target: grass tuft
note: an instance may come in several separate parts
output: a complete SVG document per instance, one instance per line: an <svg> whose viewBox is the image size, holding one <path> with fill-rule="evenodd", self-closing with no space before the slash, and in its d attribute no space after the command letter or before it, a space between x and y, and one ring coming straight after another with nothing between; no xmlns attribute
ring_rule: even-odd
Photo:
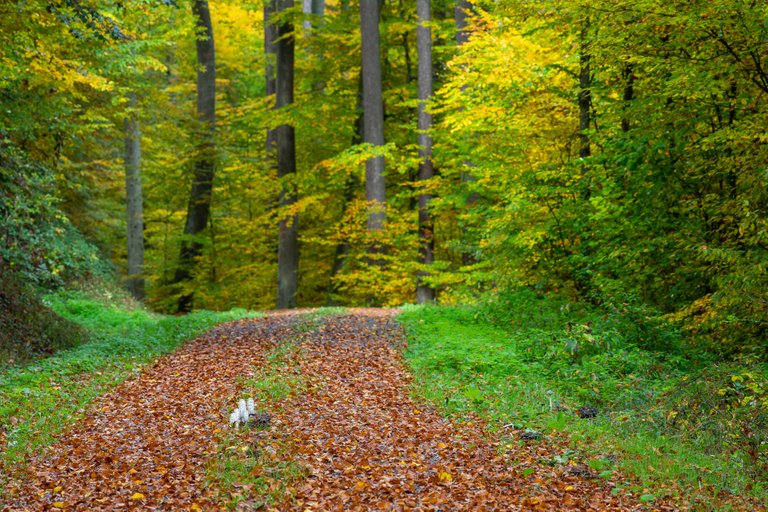
<svg viewBox="0 0 768 512"><path fill-rule="evenodd" d="M409 345L404 355L416 377L416 392L448 414L461 416L471 411L487 418L492 429L511 424L518 428L531 428L542 432L563 431L570 433L574 449L584 450L592 461L608 455L618 469L637 478L644 495L676 497L687 503L707 508L720 491L764 500L768 485L768 446L763 429L768 411L765 365L754 361L717 366L707 354L685 350L676 331L650 317L639 326L621 314L539 297L527 291L504 296L504 303L473 307L406 306L398 319L408 334ZM579 419L578 408L592 406L599 412L595 418Z"/></svg>

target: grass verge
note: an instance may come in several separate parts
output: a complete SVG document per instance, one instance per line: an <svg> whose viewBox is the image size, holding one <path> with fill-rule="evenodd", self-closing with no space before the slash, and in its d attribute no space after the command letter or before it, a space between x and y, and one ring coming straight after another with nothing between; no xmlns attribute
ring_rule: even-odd
<svg viewBox="0 0 768 512"><path fill-rule="evenodd" d="M572 444L552 456L551 464L565 464L575 457L585 457L605 479L618 474L633 475L633 481L615 481L615 493L632 492L651 505L658 499L667 498L699 510L724 509L734 505L735 495L764 502L768 486L761 463L766 445L759 432L743 433L739 429L761 424L759 377L764 367L756 364L747 372L743 366L716 364L707 354L691 352L681 345L674 332L657 325L626 325L624 319L587 309L577 310L570 304L524 294L507 296L503 315L483 307L405 307L398 319L408 333L409 346L404 355L416 377L417 393L446 413L460 417L470 411L488 419L491 428L514 425L518 429L530 428L547 433L564 431ZM592 406L599 412L594 419L580 419L578 408ZM735 405L747 400L749 416L737 417ZM703 402L712 395L723 399L706 407ZM740 391L737 402L728 396ZM733 443L722 441L731 434Z"/></svg>
<svg viewBox="0 0 768 512"><path fill-rule="evenodd" d="M69 293L46 297L46 302L55 312L87 330L91 341L71 349L59 351L50 357L36 360L24 365L0 367L0 445L3 449L0 458L0 472L7 475L23 469L23 462L29 455L50 444L56 434L63 430L83 414L93 399L109 391L159 356L170 352L182 344L220 323L253 315L243 310L218 313L203 311L180 317L170 317L152 314L140 309L128 310L114 307L80 294Z"/></svg>
<svg viewBox="0 0 768 512"><path fill-rule="evenodd" d="M206 485L214 494L215 500L232 511L246 502L248 511L273 506L292 493L292 486L306 476L304 469L291 458L296 451L291 440L270 424L262 424L258 426L245 426L238 430L230 429L223 433L207 469ZM279 342L266 356L265 364L257 369L252 377L245 379L241 382L241 399L253 398L258 413L273 415L279 413L281 401L306 389L306 382L299 369L299 361L304 357L301 342L302 336L319 327L325 313L314 312L299 318L294 327L296 336Z"/></svg>

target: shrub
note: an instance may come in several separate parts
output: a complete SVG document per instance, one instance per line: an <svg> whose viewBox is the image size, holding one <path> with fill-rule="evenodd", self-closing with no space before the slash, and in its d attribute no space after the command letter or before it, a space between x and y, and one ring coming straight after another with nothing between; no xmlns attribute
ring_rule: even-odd
<svg viewBox="0 0 768 512"><path fill-rule="evenodd" d="M59 349L75 346L84 342L87 338L86 333L82 328L58 315L45 306L29 287L22 284L19 274L0 264L0 364L19 362L41 355L49 355Z"/></svg>
<svg viewBox="0 0 768 512"><path fill-rule="evenodd" d="M0 138L0 220L0 263L18 272L24 281L45 288L57 287L68 280L92 274L110 274L109 266L99 257L97 249L85 240L81 233L73 227L59 207L53 173L42 165L30 161L23 153Z"/></svg>

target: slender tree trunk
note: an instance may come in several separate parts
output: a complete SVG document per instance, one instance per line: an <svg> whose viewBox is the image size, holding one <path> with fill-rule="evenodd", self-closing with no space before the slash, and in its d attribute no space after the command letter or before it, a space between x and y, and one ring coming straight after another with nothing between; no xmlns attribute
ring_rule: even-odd
<svg viewBox="0 0 768 512"><path fill-rule="evenodd" d="M634 72L632 64L625 64L625 65L622 71L622 76L625 82L623 96L624 107L625 112L629 107L630 102L634 99L634 80L635 82ZM630 130L630 120L625 114L621 120L621 130L626 133Z"/></svg>
<svg viewBox="0 0 768 512"><path fill-rule="evenodd" d="M278 283L277 308L295 308L298 285L298 260L299 256L298 235L298 219L296 214L283 214L279 226L278 257ZM294 100L294 45L293 26L290 22L284 21L278 25L277 54L277 80L276 105L278 109L291 105ZM284 124L277 127L278 175L282 183L280 198L281 211L296 203L296 185L289 179L296 173L295 131L292 125ZM293 0L278 0L279 13L293 8Z"/></svg>
<svg viewBox="0 0 768 512"><path fill-rule="evenodd" d="M143 300L145 296L145 284L143 275L144 259L143 200L141 173L141 153L140 128L137 111L137 99L135 94L131 94L129 99L131 112L124 122L125 139L124 150L124 159L126 183L127 244L127 259L128 273L127 286L132 295L138 300Z"/></svg>
<svg viewBox="0 0 768 512"><path fill-rule="evenodd" d="M458 0L454 12L454 19L457 30L456 35L456 42L459 47L467 43L470 37L470 31L468 28L468 18L474 14L474 8L471 0ZM474 167L473 162L468 159L463 162L464 171L462 170L460 179L463 184L467 184L475 181L474 176L466 170ZM473 254L464 249L461 256L463 265L470 265L476 262ZM470 209L477 203L478 197L476 193L472 192L467 197L465 204L465 208ZM462 246L465 248L469 246L467 228L463 225L461 226ZM463 91L467 86L462 86Z"/></svg>
<svg viewBox="0 0 768 512"><path fill-rule="evenodd" d="M209 8L207 0L194 0L193 11L197 21L197 38L196 43L198 68L197 73L197 114L200 125L200 131L194 167L193 181L184 233L187 237L194 237L205 229L209 220L215 165L215 130L216 120L215 107L216 85L214 38ZM191 279L195 260L202 252L202 245L193 239L182 242L179 265L175 277L175 283L182 283ZM179 300L178 307L179 312L189 312L193 306L193 293L183 292Z"/></svg>
<svg viewBox="0 0 768 512"><path fill-rule="evenodd" d="M591 67L591 56L588 42L590 23L589 18L586 18L583 23L580 36L580 59L578 103L579 109L579 154L581 161L581 172L583 180L587 178L587 167L585 159L591 156L591 147L590 138L588 133L591 123L591 88L592 84ZM586 183L582 196L586 201L591 197L591 187Z"/></svg>
<svg viewBox="0 0 768 512"><path fill-rule="evenodd" d="M277 27L272 21L273 16L276 11L276 0L264 0L264 40L265 62L265 93L268 98L276 94L276 84L275 69L276 55L275 42L277 38ZM267 161L272 161L277 143L277 135L276 130L267 130L266 143Z"/></svg>
<svg viewBox="0 0 768 512"><path fill-rule="evenodd" d="M379 24L380 12L380 0L360 0L362 52L363 99L363 141L376 146L384 145L384 129ZM366 162L366 199L368 203L368 213L367 226L369 233L383 230L386 218L385 208L386 204L385 165L384 156L369 158Z"/></svg>
<svg viewBox="0 0 768 512"><path fill-rule="evenodd" d="M467 29L468 25L467 19L474 13L474 9L471 0L458 0L454 13L454 17L457 30L456 37L456 43L460 46L468 42L470 34L469 30Z"/></svg>
<svg viewBox="0 0 768 512"><path fill-rule="evenodd" d="M325 0L303 0L302 11L305 15L311 15L312 19L306 19L303 23L303 28L307 30L311 29L314 23L324 15L325 4Z"/></svg>
<svg viewBox="0 0 768 512"><path fill-rule="evenodd" d="M432 140L429 133L432 123L432 116L427 110L427 103L431 98L433 91L432 45L431 36L431 0L417 0L416 4L418 21L417 34L418 64L418 139L420 163L419 168L419 182L429 181L434 175L432 156ZM428 267L434 262L433 224L429 211L429 204L432 198L430 194L422 191L419 196L418 203L418 229L421 246L421 258L423 266ZM419 272L417 286L417 303L422 304L434 301L435 297L435 289L424 282L424 278L428 276L429 272L425 270Z"/></svg>

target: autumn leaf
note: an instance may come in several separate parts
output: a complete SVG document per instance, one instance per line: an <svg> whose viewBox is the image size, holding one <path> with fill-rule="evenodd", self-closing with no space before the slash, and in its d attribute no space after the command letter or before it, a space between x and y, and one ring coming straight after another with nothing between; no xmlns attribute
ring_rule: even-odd
<svg viewBox="0 0 768 512"><path fill-rule="evenodd" d="M139 492L135 492L131 497L132 500L140 500L145 498L145 495Z"/></svg>

